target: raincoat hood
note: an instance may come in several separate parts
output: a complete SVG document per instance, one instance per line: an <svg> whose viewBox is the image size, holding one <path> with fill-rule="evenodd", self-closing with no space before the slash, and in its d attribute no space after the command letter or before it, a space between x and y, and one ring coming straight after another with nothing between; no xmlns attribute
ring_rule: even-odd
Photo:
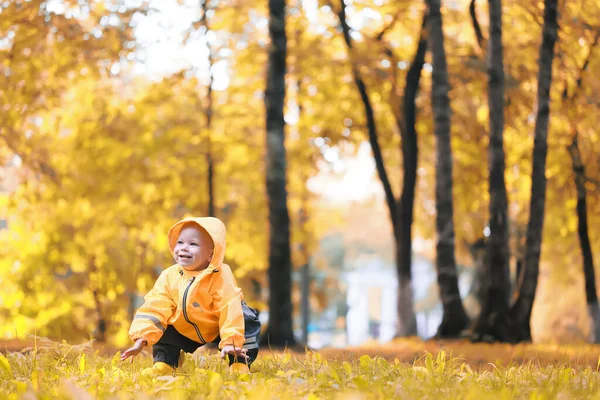
<svg viewBox="0 0 600 400"><path fill-rule="evenodd" d="M189 223L193 223L197 225L209 235L212 240L214 247L214 252L210 266L214 267L220 267L223 263L226 246L226 228L222 221L217 218L211 217L205 217L199 218L189 217L178 222L171 227L168 233L168 238L171 254L174 255L174 250L179 236L183 226Z"/></svg>

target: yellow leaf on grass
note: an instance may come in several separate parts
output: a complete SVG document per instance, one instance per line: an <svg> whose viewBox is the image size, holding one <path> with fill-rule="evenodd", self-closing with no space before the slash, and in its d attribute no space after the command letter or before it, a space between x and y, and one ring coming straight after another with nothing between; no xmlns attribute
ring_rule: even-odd
<svg viewBox="0 0 600 400"><path fill-rule="evenodd" d="M332 367L330 367L328 371L330 376L338 383L342 383L341 382L340 378L336 370Z"/></svg>
<svg viewBox="0 0 600 400"><path fill-rule="evenodd" d="M114 356L113 356L111 360L111 364L114 366L120 364L121 351L117 351Z"/></svg>
<svg viewBox="0 0 600 400"><path fill-rule="evenodd" d="M359 358L360 367L361 366L362 368L366 368L370 366L372 361L371 357L368 355L364 355Z"/></svg>
<svg viewBox="0 0 600 400"><path fill-rule="evenodd" d="M223 382L221 375L217 373L213 373L210 379L209 385L211 390L211 394L216 394L221 389Z"/></svg>
<svg viewBox="0 0 600 400"><path fill-rule="evenodd" d="M11 378L12 378L12 370L10 365L8 361L4 356L0 354L0 366L2 369L2 370L6 371Z"/></svg>
<svg viewBox="0 0 600 400"><path fill-rule="evenodd" d="M358 389L367 391L368 390L370 389L370 385L368 381L363 377L362 376L358 376L353 379L353 381L354 383Z"/></svg>
<svg viewBox="0 0 600 400"><path fill-rule="evenodd" d="M426 363L426 367L429 372L433 372L434 368L433 363L433 358L431 354L432 353L427 353L426 358L425 356Z"/></svg>
<svg viewBox="0 0 600 400"><path fill-rule="evenodd" d="M39 391L41 386L40 383L41 379L40 374L40 370L36 368L32 371L31 378L30 378L34 391Z"/></svg>
<svg viewBox="0 0 600 400"><path fill-rule="evenodd" d="M413 366L413 370L416 371L421 372L427 374L429 374L430 371L426 368L421 366Z"/></svg>
<svg viewBox="0 0 600 400"><path fill-rule="evenodd" d="M82 373L86 372L85 371L86 363L85 354L82 354L79 361L79 371Z"/></svg>
<svg viewBox="0 0 600 400"><path fill-rule="evenodd" d="M352 369L351 364L346 361L343 361L342 365L345 371L348 376L352 375Z"/></svg>
<svg viewBox="0 0 600 400"><path fill-rule="evenodd" d="M23 395L27 390L27 383L22 381L13 380L11 381L14 385L16 394L21 395Z"/></svg>
<svg viewBox="0 0 600 400"><path fill-rule="evenodd" d="M473 375L474 372L469 364L463 363L460 368L461 372L466 372L468 374Z"/></svg>

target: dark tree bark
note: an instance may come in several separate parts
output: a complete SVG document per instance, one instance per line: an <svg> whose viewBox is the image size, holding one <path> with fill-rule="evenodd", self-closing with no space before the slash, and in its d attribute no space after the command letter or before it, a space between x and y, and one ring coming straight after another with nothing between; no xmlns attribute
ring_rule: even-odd
<svg viewBox="0 0 600 400"><path fill-rule="evenodd" d="M483 46L485 39L484 37L477 18L476 9L476 0L471 0L469 7L469 12L471 20L477 41L478 44L480 48L483 48Z"/></svg>
<svg viewBox="0 0 600 400"><path fill-rule="evenodd" d="M472 243L465 241L465 243L469 249L473 262L473 276L469 290L468 295L473 297L475 305L471 310L467 309L467 314L471 316L476 324L481 312L484 301L484 290L485 282L488 277L487 270L487 265L486 242L485 238L481 238Z"/></svg>
<svg viewBox="0 0 600 400"><path fill-rule="evenodd" d="M486 242L486 284L484 288L482 310L474 326L471 339L475 341L488 340L511 341L508 334L511 322L509 316L510 280L508 241L508 224L507 197L505 181L505 157L503 145L504 119L504 80L503 57L502 28L502 11L501 0L489 0L489 27L488 94L490 129L488 153L489 185L490 202L489 207L489 223L490 235Z"/></svg>
<svg viewBox="0 0 600 400"><path fill-rule="evenodd" d="M521 286L522 283L524 270L523 265L523 260L524 259L520 258L516 260L516 274L515 285L517 289ZM513 292L513 297L515 300L518 296L518 290L517 290Z"/></svg>
<svg viewBox="0 0 600 400"><path fill-rule="evenodd" d="M266 120L266 181L269 215L269 266L268 273L270 290L269 307L269 322L264 341L273 346L293 346L296 342L293 334L292 323L291 279L290 221L287 203L286 174L286 153L284 141L285 128L284 113L287 39L285 29L285 0L269 0L269 33L271 42L269 50L265 98Z"/></svg>
<svg viewBox="0 0 600 400"><path fill-rule="evenodd" d="M531 341L530 318L536 291L538 279L546 194L546 176L545 172L547 149L547 140L550 109L550 92L552 80L552 66L554 55L554 48L557 37L558 26L557 21L557 0L545 0L544 21L542 35L542 43L540 47L537 99L537 107L533 155L532 181L530 205L530 212L526 240L526 249L523 278L518 297L512 309L518 329L518 341Z"/></svg>
<svg viewBox="0 0 600 400"><path fill-rule="evenodd" d="M443 318L437 333L438 337L457 336L467 327L469 320L465 312L459 292L457 268L455 258L455 235L453 219L453 207L452 188L453 184L452 169L452 155L450 135L451 108L448 94L450 89L444 45L444 41L440 0L428 0L429 12L429 22L428 22L433 64L432 83L432 106L434 117L434 128L436 140L436 206L437 210L436 221L437 238L436 253L436 265L441 299L443 306Z"/></svg>
<svg viewBox="0 0 600 400"><path fill-rule="evenodd" d="M92 332L92 337L96 340L101 343L105 342L105 336L107 328L107 324L103 314L102 305L98 291L97 283L93 281L90 281L90 287L94 301L96 317L96 326ZM90 275L96 274L98 270L95 258L91 258L89 261L89 267Z"/></svg>
<svg viewBox="0 0 600 400"><path fill-rule="evenodd" d="M369 142L373 152L377 172L383 186L387 205L394 228L394 233L397 238L395 218L397 214L396 209L396 202L385 166L380 146L378 140L378 136L374 113L365 83L356 65L353 62L351 66L354 82L359 92L365 111L365 117L367 121L367 126ZM345 5L343 0L341 0L338 14L345 42L350 54L353 50L353 46L350 34L350 28L346 20Z"/></svg>
<svg viewBox="0 0 600 400"><path fill-rule="evenodd" d="M206 159L207 165L207 175L208 197L208 216L216 217L215 208L214 178L215 170L214 160L212 154L212 143L209 135L207 139ZM213 102L212 95L213 73L211 69L209 86L207 92L208 103L206 113L207 134L210 135L212 124L212 114Z"/></svg>
<svg viewBox="0 0 600 400"><path fill-rule="evenodd" d="M587 191L585 185L587 180L585 170L585 166L582 159L579 147L579 134L577 128L577 117L573 115L569 115L573 137L572 144L567 148L571 157L574 176L574 181L577 193L577 205L576 209L578 221L578 235L583 261L583 269L585 281L585 289L588 312L591 322L590 341L594 343L600 343L600 306L598 300L593 255L588 231L587 204ZM594 40L591 44L589 52L587 57L580 69L575 89L570 95L566 84L563 96L563 104L567 107L576 108L575 102L580 94L582 86L584 73L587 71L593 52L600 39L600 31L596 33Z"/></svg>
<svg viewBox="0 0 600 400"><path fill-rule="evenodd" d="M396 242L396 259L399 290L397 300L397 305L399 320L406 322L399 324L399 335L405 336L416 334L417 330L414 309L414 295L412 285L412 228L414 212L414 203L418 161L418 138L416 128L416 121L417 113L415 101L418 93L423 65L424 65L427 48L427 12L423 17L423 22L417 49L407 74L404 90L403 112L404 122L398 118L397 122L401 136L401 149L403 157L403 184L398 206L397 223L399 227L395 230L399 233Z"/></svg>
<svg viewBox="0 0 600 400"><path fill-rule="evenodd" d="M212 125L213 104L212 87L214 78L212 70L212 55L209 56L209 61L211 68L210 75L210 79L207 91L207 102L208 100L207 108L205 112L206 118L206 125L208 134L207 141L206 157L207 167L208 200L208 216L216 217L215 203L214 182L215 167L212 152L212 143L210 137Z"/></svg>
<svg viewBox="0 0 600 400"><path fill-rule="evenodd" d="M97 290L93 290L92 292L96 309L96 319L97 317L96 327L94 330L93 335L94 339L101 343L105 342L106 326L106 321L104 317L103 318L102 305Z"/></svg>
<svg viewBox="0 0 600 400"><path fill-rule="evenodd" d="M216 216L215 211L214 177L215 167L212 152L212 144L210 136L212 127L213 105L213 95L212 88L214 80L213 65L213 52L210 44L207 40L209 68L209 82L206 95L207 103L204 113L205 113L207 137L206 138L206 152L207 174L208 198L208 203L207 212L208 216ZM208 22L207 12L209 11L208 0L204 0L202 3L202 10L201 25L205 27L205 32L208 33L210 29Z"/></svg>
<svg viewBox="0 0 600 400"><path fill-rule="evenodd" d="M214 183L214 171L215 167L213 158L210 150L209 150L206 157L207 159L207 164L208 168L207 172L208 188L209 195L208 212L208 216L212 216L212 217L216 216L215 211L215 206Z"/></svg>
<svg viewBox="0 0 600 400"><path fill-rule="evenodd" d="M369 139L374 156L378 175L383 185L391 221L393 226L396 250L396 264L398 276L398 295L397 299L398 325L396 336L400 337L413 336L417 334L417 329L413 295L411 266L412 260L412 227L417 164L418 158L418 147L416 126L416 112L415 101L418 91L427 45L425 28L423 29L419 40L419 44L412 63L407 75L402 110L404 120L398 116L397 123L402 136L401 150L403 154L404 175L403 190L398 202L395 197L391 187L379 143L374 113L366 86L356 65L352 63L352 70L354 81L363 102L367 123ZM353 49L349 26L346 20L345 7L342 0L338 15L349 54ZM377 36L377 40L382 40L383 34L391 28L391 23Z"/></svg>
<svg viewBox="0 0 600 400"><path fill-rule="evenodd" d="M372 149L378 175L383 185L384 191L396 242L396 247L398 246L399 230L397 208L397 203L391 187L378 140L378 135L373 108L367 91L366 86L356 65L353 62L351 66L355 84L359 92L364 108L368 131L369 142ZM399 280L398 295L398 329L397 336L413 336L417 334L416 325L416 317L414 313L412 290L412 286L409 281L409 287L402 287ZM350 28L347 23L346 18L344 1L341 0L338 16L341 24L344 38L351 60L353 48L350 32ZM402 302L409 297L410 304ZM407 289L410 291L408 294L404 293Z"/></svg>
<svg viewBox="0 0 600 400"><path fill-rule="evenodd" d="M585 185L586 180L585 173L585 167L582 160L578 144L578 132L574 131L573 140L568 149L571 156L577 193L578 234L583 260L583 268L585 280L585 285L586 301L590 318L592 323L591 335L591 341L595 343L600 342L600 308L597 293L593 256L588 232L587 209L587 193Z"/></svg>

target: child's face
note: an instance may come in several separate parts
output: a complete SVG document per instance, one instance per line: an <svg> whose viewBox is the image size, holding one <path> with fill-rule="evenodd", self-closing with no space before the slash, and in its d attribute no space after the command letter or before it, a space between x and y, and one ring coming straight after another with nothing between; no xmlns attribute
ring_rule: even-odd
<svg viewBox="0 0 600 400"><path fill-rule="evenodd" d="M182 267L189 270L196 270L206 268L212 259L213 247L211 240L204 236L198 227L189 226L183 228L180 233L177 243L174 250L175 258L176 262Z"/></svg>

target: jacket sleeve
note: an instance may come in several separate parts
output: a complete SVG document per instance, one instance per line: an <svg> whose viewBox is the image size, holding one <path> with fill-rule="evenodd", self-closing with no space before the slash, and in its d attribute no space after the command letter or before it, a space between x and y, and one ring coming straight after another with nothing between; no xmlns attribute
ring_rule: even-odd
<svg viewBox="0 0 600 400"><path fill-rule="evenodd" d="M216 280L213 285L214 291L212 295L215 306L215 309L219 311L219 330L221 340L218 347L221 349L227 345L232 345L241 348L245 342L244 335L244 319L241 302L242 298L241 290L236 284L235 279L231 270L227 265L222 265L219 272L217 272L215 278Z"/></svg>
<svg viewBox="0 0 600 400"><path fill-rule="evenodd" d="M175 300L172 296L169 288L167 272L163 271L157 280L153 288L145 297L145 302L137 311L129 331L129 336L132 340L143 339L147 340L149 346L154 345L162 336L167 326L167 322L175 311L177 305Z"/></svg>

